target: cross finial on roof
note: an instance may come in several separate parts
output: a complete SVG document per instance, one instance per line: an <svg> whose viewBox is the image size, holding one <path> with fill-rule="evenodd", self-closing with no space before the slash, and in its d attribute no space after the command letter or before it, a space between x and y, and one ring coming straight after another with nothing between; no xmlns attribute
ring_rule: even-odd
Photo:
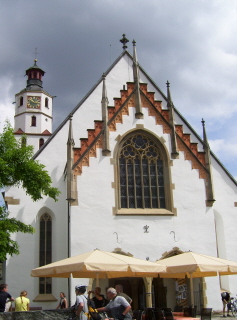
<svg viewBox="0 0 237 320"><path fill-rule="evenodd" d="M125 34L121 35L123 36L122 40L121 38L120 41L123 45L123 50L126 50L127 48L126 43L130 41L127 39Z"/></svg>
<svg viewBox="0 0 237 320"><path fill-rule="evenodd" d="M205 122L203 118L202 117L202 122L201 120L203 127L205 127Z"/></svg>
<svg viewBox="0 0 237 320"><path fill-rule="evenodd" d="M171 87L170 86L170 84L168 80L167 79L166 86L167 84L167 88Z"/></svg>
<svg viewBox="0 0 237 320"><path fill-rule="evenodd" d="M35 57L34 61L37 62L37 55L40 53L37 52L37 48L36 46L35 51L34 53Z"/></svg>

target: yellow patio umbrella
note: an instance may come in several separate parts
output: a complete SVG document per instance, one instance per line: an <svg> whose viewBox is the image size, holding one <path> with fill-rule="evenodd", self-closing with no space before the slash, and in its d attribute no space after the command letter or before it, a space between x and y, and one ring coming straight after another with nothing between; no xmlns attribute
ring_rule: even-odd
<svg viewBox="0 0 237 320"><path fill-rule="evenodd" d="M52 263L32 270L31 272L31 276L36 277L52 277L69 278L71 275L75 278L97 278L95 279L104 278L131 277L157 277L158 273L165 272L167 266L151 262L119 254L102 251L96 249L96 250Z"/></svg>
<svg viewBox="0 0 237 320"><path fill-rule="evenodd" d="M183 278L187 277L190 278L191 302L193 306L194 301L193 294L193 285L192 278L213 276L222 275L226 275L237 274L237 262L219 258L202 254L195 253L190 251L164 259L158 260L156 262L167 267L166 272L160 274L160 277L165 278Z"/></svg>

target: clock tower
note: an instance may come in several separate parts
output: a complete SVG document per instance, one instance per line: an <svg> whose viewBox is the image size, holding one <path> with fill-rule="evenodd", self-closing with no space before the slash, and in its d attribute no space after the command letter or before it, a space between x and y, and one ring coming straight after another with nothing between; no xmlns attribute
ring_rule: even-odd
<svg viewBox="0 0 237 320"><path fill-rule="evenodd" d="M42 69L37 66L37 59L35 59L33 66L26 70L27 82L26 88L25 88L15 95L15 122L14 129L16 137L22 137L24 134L26 137L26 141L27 145L33 145L35 153L39 149L52 134L52 103L53 97L47 92L43 89L43 85L42 78L45 73Z"/></svg>

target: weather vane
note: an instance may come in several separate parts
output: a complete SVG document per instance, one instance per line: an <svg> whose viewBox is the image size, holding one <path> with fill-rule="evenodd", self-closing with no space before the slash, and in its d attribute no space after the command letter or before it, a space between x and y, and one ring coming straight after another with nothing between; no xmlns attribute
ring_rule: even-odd
<svg viewBox="0 0 237 320"><path fill-rule="evenodd" d="M123 36L122 40L121 38L120 41L123 45L123 49L126 50L127 48L126 43L130 41L127 39L125 34L121 35Z"/></svg>
<svg viewBox="0 0 237 320"><path fill-rule="evenodd" d="M37 55L40 53L37 52L37 48L36 46L34 54L35 55L35 59L37 62Z"/></svg>

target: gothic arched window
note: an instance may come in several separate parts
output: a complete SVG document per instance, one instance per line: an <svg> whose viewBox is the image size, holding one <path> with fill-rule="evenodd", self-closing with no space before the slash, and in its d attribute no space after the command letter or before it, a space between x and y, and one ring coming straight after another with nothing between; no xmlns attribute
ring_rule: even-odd
<svg viewBox="0 0 237 320"><path fill-rule="evenodd" d="M164 151L160 143L158 143L156 138L142 131L136 131L124 138L120 146L119 155L119 189L120 193L119 200L119 209L168 209L167 204L165 182L165 174L164 165L167 169L167 159L164 155Z"/></svg>
<svg viewBox="0 0 237 320"><path fill-rule="evenodd" d="M37 117L33 116L31 118L31 126L36 126L36 118Z"/></svg>
<svg viewBox="0 0 237 320"><path fill-rule="evenodd" d="M44 140L45 139L41 138L39 140L39 148L43 146L44 142Z"/></svg>
<svg viewBox="0 0 237 320"><path fill-rule="evenodd" d="M45 213L41 216L40 221L40 236L39 257L39 266L42 266L48 264L52 262L52 220L51 216L47 213ZM39 279L39 293L42 294L47 294L52 293L52 278L43 278L43 277Z"/></svg>

